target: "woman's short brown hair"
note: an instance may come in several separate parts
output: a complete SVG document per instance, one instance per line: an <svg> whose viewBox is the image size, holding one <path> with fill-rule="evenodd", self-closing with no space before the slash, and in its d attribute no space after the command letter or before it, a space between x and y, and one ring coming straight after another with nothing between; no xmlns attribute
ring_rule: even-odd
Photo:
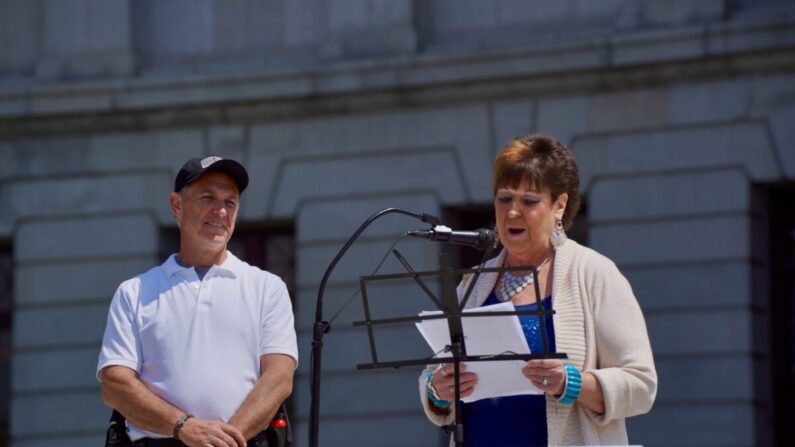
<svg viewBox="0 0 795 447"><path fill-rule="evenodd" d="M572 153L558 140L554 137L542 134L532 134L526 136L514 138L507 143L496 157L493 172L493 193L496 197L497 189L505 187L518 188L525 182L531 187L539 191L549 190L553 202L563 193L568 193L568 199L562 222L565 229L570 227L580 206L578 169Z"/></svg>

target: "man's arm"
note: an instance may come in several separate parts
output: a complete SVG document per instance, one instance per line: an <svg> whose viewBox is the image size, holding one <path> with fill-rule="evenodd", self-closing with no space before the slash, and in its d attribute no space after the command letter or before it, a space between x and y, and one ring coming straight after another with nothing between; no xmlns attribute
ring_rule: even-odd
<svg viewBox="0 0 795 447"><path fill-rule="evenodd" d="M260 357L260 377L241 405L229 421L229 424L236 427L242 432L246 439L250 439L264 429L273 417L279 406L292 393L293 379L296 362L292 357L282 354L267 354Z"/></svg>
<svg viewBox="0 0 795 447"><path fill-rule="evenodd" d="M134 370L123 366L114 365L103 368L101 372L103 401L107 405L117 410L136 426L151 432L171 436L177 420L187 413L179 409L149 390ZM204 447L209 444L233 447L245 447L247 438L234 426L218 421L202 420L190 417L179 432L179 439L190 447Z"/></svg>

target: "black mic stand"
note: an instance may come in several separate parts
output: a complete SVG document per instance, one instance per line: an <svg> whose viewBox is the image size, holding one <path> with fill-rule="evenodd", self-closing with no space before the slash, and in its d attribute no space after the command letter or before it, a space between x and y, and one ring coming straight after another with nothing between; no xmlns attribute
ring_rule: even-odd
<svg viewBox="0 0 795 447"><path fill-rule="evenodd" d="M386 368L400 368L406 366L453 363L454 367L454 405L455 419L453 424L443 427L448 432L452 432L454 443L457 447L464 446L464 424L461 405L460 374L460 363L465 362L523 360L550 358L567 359L566 353L550 353L546 333L545 316L555 312L545 310L541 303L538 271L535 266L527 266L484 268L484 262L474 269L457 270L451 269L449 255L443 252L440 258L440 271L415 272L397 250L392 251L408 272L400 274L376 275L360 278L360 287L365 316L365 321L353 322L354 326L365 326L368 334L372 359L372 363L357 365L357 369L364 370ZM465 317L502 316L534 315L539 319L543 353L486 355L471 356L467 355L462 322L463 311L472 293L481 273L514 271L530 270L534 277L534 286L536 294L536 310L524 311L486 312L467 312ZM428 358L386 362L378 362L373 326L385 324L405 323L442 318L447 320L451 343L449 349L452 355L450 358ZM392 280L403 278L412 278L443 313L439 315L417 316L382 319L372 319L366 289L366 283L371 281ZM458 302L455 286L456 275L472 273L473 276L462 300ZM442 283L443 297L441 303L422 280L424 276L440 277ZM483 257L484 261L489 256L488 252Z"/></svg>
<svg viewBox="0 0 795 447"><path fill-rule="evenodd" d="M310 366L311 402L309 431L309 447L318 447L320 395L320 379L323 337L330 329L330 323L323 320L322 308L324 289L332 271L353 243L370 224L386 214L397 213L412 217L435 226L440 224L439 218L425 213L419 214L395 208L387 208L372 215L352 234L334 258L326 270L319 286L316 307L316 314L313 332Z"/></svg>

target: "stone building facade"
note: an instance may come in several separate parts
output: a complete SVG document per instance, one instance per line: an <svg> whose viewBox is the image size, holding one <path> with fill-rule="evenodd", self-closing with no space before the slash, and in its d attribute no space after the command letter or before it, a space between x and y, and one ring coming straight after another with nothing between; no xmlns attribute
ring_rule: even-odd
<svg viewBox="0 0 795 447"><path fill-rule="evenodd" d="M372 212L391 206L448 216L489 208L490 166L496 152L508 138L533 131L555 134L575 152L581 171L586 243L612 258L630 279L646 315L661 383L653 412L629 421L630 442L652 446L761 446L795 439L786 422L795 412L783 397L794 392L793 218L795 209L795 2L791 0L227 0L0 0L0 248L6 291L6 369L11 378L7 401L10 446L81 446L102 443L109 410L102 404L94 370L109 300L117 284L157 263L173 243L174 224L166 203L175 172L188 157L212 153L242 160L253 175L241 208L240 226L251 234L288 233L292 241L285 256L294 256L294 297L302 358L291 403L298 445L307 445L309 346L317 287L328 262L355 228ZM415 393L417 369L356 372L355 365L369 360L364 337L348 323L361 317L348 310L335 323L324 351L321 440L322 445L446 445L442 435L424 419ZM330 281L327 312L334 312L400 233L419 224L395 218L373 226L342 263ZM434 269L438 246L418 241L401 243L402 250L418 269ZM412 289L401 285L381 291L395 304ZM395 330L385 349L401 352L400 338L414 329Z"/></svg>

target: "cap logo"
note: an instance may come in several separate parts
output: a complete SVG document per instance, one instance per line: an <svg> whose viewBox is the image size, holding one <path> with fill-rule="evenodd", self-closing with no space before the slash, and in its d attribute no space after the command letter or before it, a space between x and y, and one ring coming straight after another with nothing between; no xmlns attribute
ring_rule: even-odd
<svg viewBox="0 0 795 447"><path fill-rule="evenodd" d="M202 159L200 163L203 169L205 169L209 166L217 161L222 160L222 158L217 156L210 156L203 159Z"/></svg>

